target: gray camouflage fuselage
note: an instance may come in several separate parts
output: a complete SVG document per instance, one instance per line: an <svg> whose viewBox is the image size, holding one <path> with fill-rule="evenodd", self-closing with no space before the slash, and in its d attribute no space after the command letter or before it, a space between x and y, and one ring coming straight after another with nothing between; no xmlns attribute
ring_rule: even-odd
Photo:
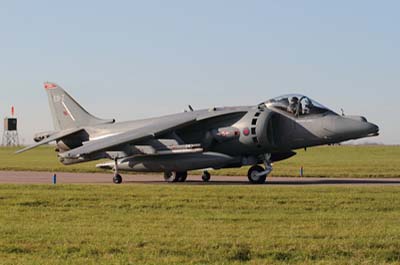
<svg viewBox="0 0 400 265"><path fill-rule="evenodd" d="M202 110L187 112L155 118L126 122L99 125L85 128L88 133L85 137L87 141L93 140L149 125L168 119L178 119L184 116L196 118L216 116L204 121L178 129L173 133L168 133L160 137L137 144L131 146L124 151L106 152L95 158L132 157L129 160L120 164L120 169L125 170L158 172L171 171L185 171L195 169L237 167L261 163L259 156L268 153L272 154L272 161L276 162L290 157L296 154L291 150L321 145L338 143L348 140L374 135L378 130L377 126L367 122L362 117L343 117L331 112L302 118L291 117L267 108L260 108L256 106L213 108L209 110ZM203 151L190 153L159 156L156 152L170 149L171 146L201 144ZM82 145L82 138L78 137L76 142L69 142L66 146L63 141L59 141L58 145L62 152ZM68 164L82 161L73 159L69 160L65 159L63 163ZM239 134L220 135L225 132L235 131ZM101 165L106 168L112 168L113 163ZM244 135L248 128L249 134Z"/></svg>

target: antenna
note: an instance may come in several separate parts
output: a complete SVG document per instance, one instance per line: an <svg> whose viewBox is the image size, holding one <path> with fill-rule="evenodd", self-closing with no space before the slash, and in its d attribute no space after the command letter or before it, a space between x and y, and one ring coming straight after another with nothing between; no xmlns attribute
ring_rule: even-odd
<svg viewBox="0 0 400 265"><path fill-rule="evenodd" d="M191 105L188 105L189 110L192 112L194 111L194 110Z"/></svg>

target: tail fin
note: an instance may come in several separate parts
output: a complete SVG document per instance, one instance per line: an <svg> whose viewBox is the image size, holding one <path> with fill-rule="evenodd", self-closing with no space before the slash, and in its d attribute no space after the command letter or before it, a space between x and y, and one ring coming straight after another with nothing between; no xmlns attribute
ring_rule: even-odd
<svg viewBox="0 0 400 265"><path fill-rule="evenodd" d="M65 91L61 87L54 83L45 83L44 86L48 94L50 108L53 119L55 130L63 130L73 128L77 128L87 126L91 126L100 124L113 123L115 120L103 120L93 116L89 113L78 103Z"/></svg>

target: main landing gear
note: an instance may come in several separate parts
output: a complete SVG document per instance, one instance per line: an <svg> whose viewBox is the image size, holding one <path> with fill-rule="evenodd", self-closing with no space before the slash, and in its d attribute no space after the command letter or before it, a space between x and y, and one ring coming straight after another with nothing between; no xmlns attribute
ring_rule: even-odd
<svg viewBox="0 0 400 265"><path fill-rule="evenodd" d="M164 174L164 178L166 182L171 182L169 183L178 182L185 182L187 178L187 173L186 171L184 172L165 172Z"/></svg>
<svg viewBox="0 0 400 265"><path fill-rule="evenodd" d="M165 172L164 175L164 179L166 182L173 183L180 182L184 182L188 179L187 178L188 175L186 171L184 172ZM211 177L211 174L207 171L203 171L202 178L203 182L206 182L210 181Z"/></svg>
<svg viewBox="0 0 400 265"><path fill-rule="evenodd" d="M203 182L209 182L211 178L211 174L207 171L203 171L202 178Z"/></svg>
<svg viewBox="0 0 400 265"><path fill-rule="evenodd" d="M259 165L255 165L250 168L248 172L248 178L251 184L261 184L265 183L267 176L271 173L273 169L271 161L271 154L267 154L263 157L263 161L265 165L265 169Z"/></svg>
<svg viewBox="0 0 400 265"><path fill-rule="evenodd" d="M114 169L115 173L113 179L113 183L116 184L121 184L122 182L122 177L118 172L118 159L113 160L115 161L115 164Z"/></svg>

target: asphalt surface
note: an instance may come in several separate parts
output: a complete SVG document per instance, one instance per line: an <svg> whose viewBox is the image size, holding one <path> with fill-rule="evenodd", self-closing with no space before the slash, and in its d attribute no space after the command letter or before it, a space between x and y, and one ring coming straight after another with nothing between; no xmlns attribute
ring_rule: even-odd
<svg viewBox="0 0 400 265"><path fill-rule="evenodd" d="M343 178L290 178L273 177L268 178L265 185L353 185L400 185L400 179L382 179L360 178L355 179ZM52 184L54 173L48 172L24 172L0 171L0 184ZM57 184L108 184L112 183L112 172L108 174L100 173L57 173ZM187 183L177 183L172 185L250 185L246 177L236 176L238 177L226 176L212 176L211 181L207 183L203 183L200 176L193 175L188 177ZM159 184L170 185L172 184L164 182L162 174L147 174L129 175L123 175L123 184Z"/></svg>

